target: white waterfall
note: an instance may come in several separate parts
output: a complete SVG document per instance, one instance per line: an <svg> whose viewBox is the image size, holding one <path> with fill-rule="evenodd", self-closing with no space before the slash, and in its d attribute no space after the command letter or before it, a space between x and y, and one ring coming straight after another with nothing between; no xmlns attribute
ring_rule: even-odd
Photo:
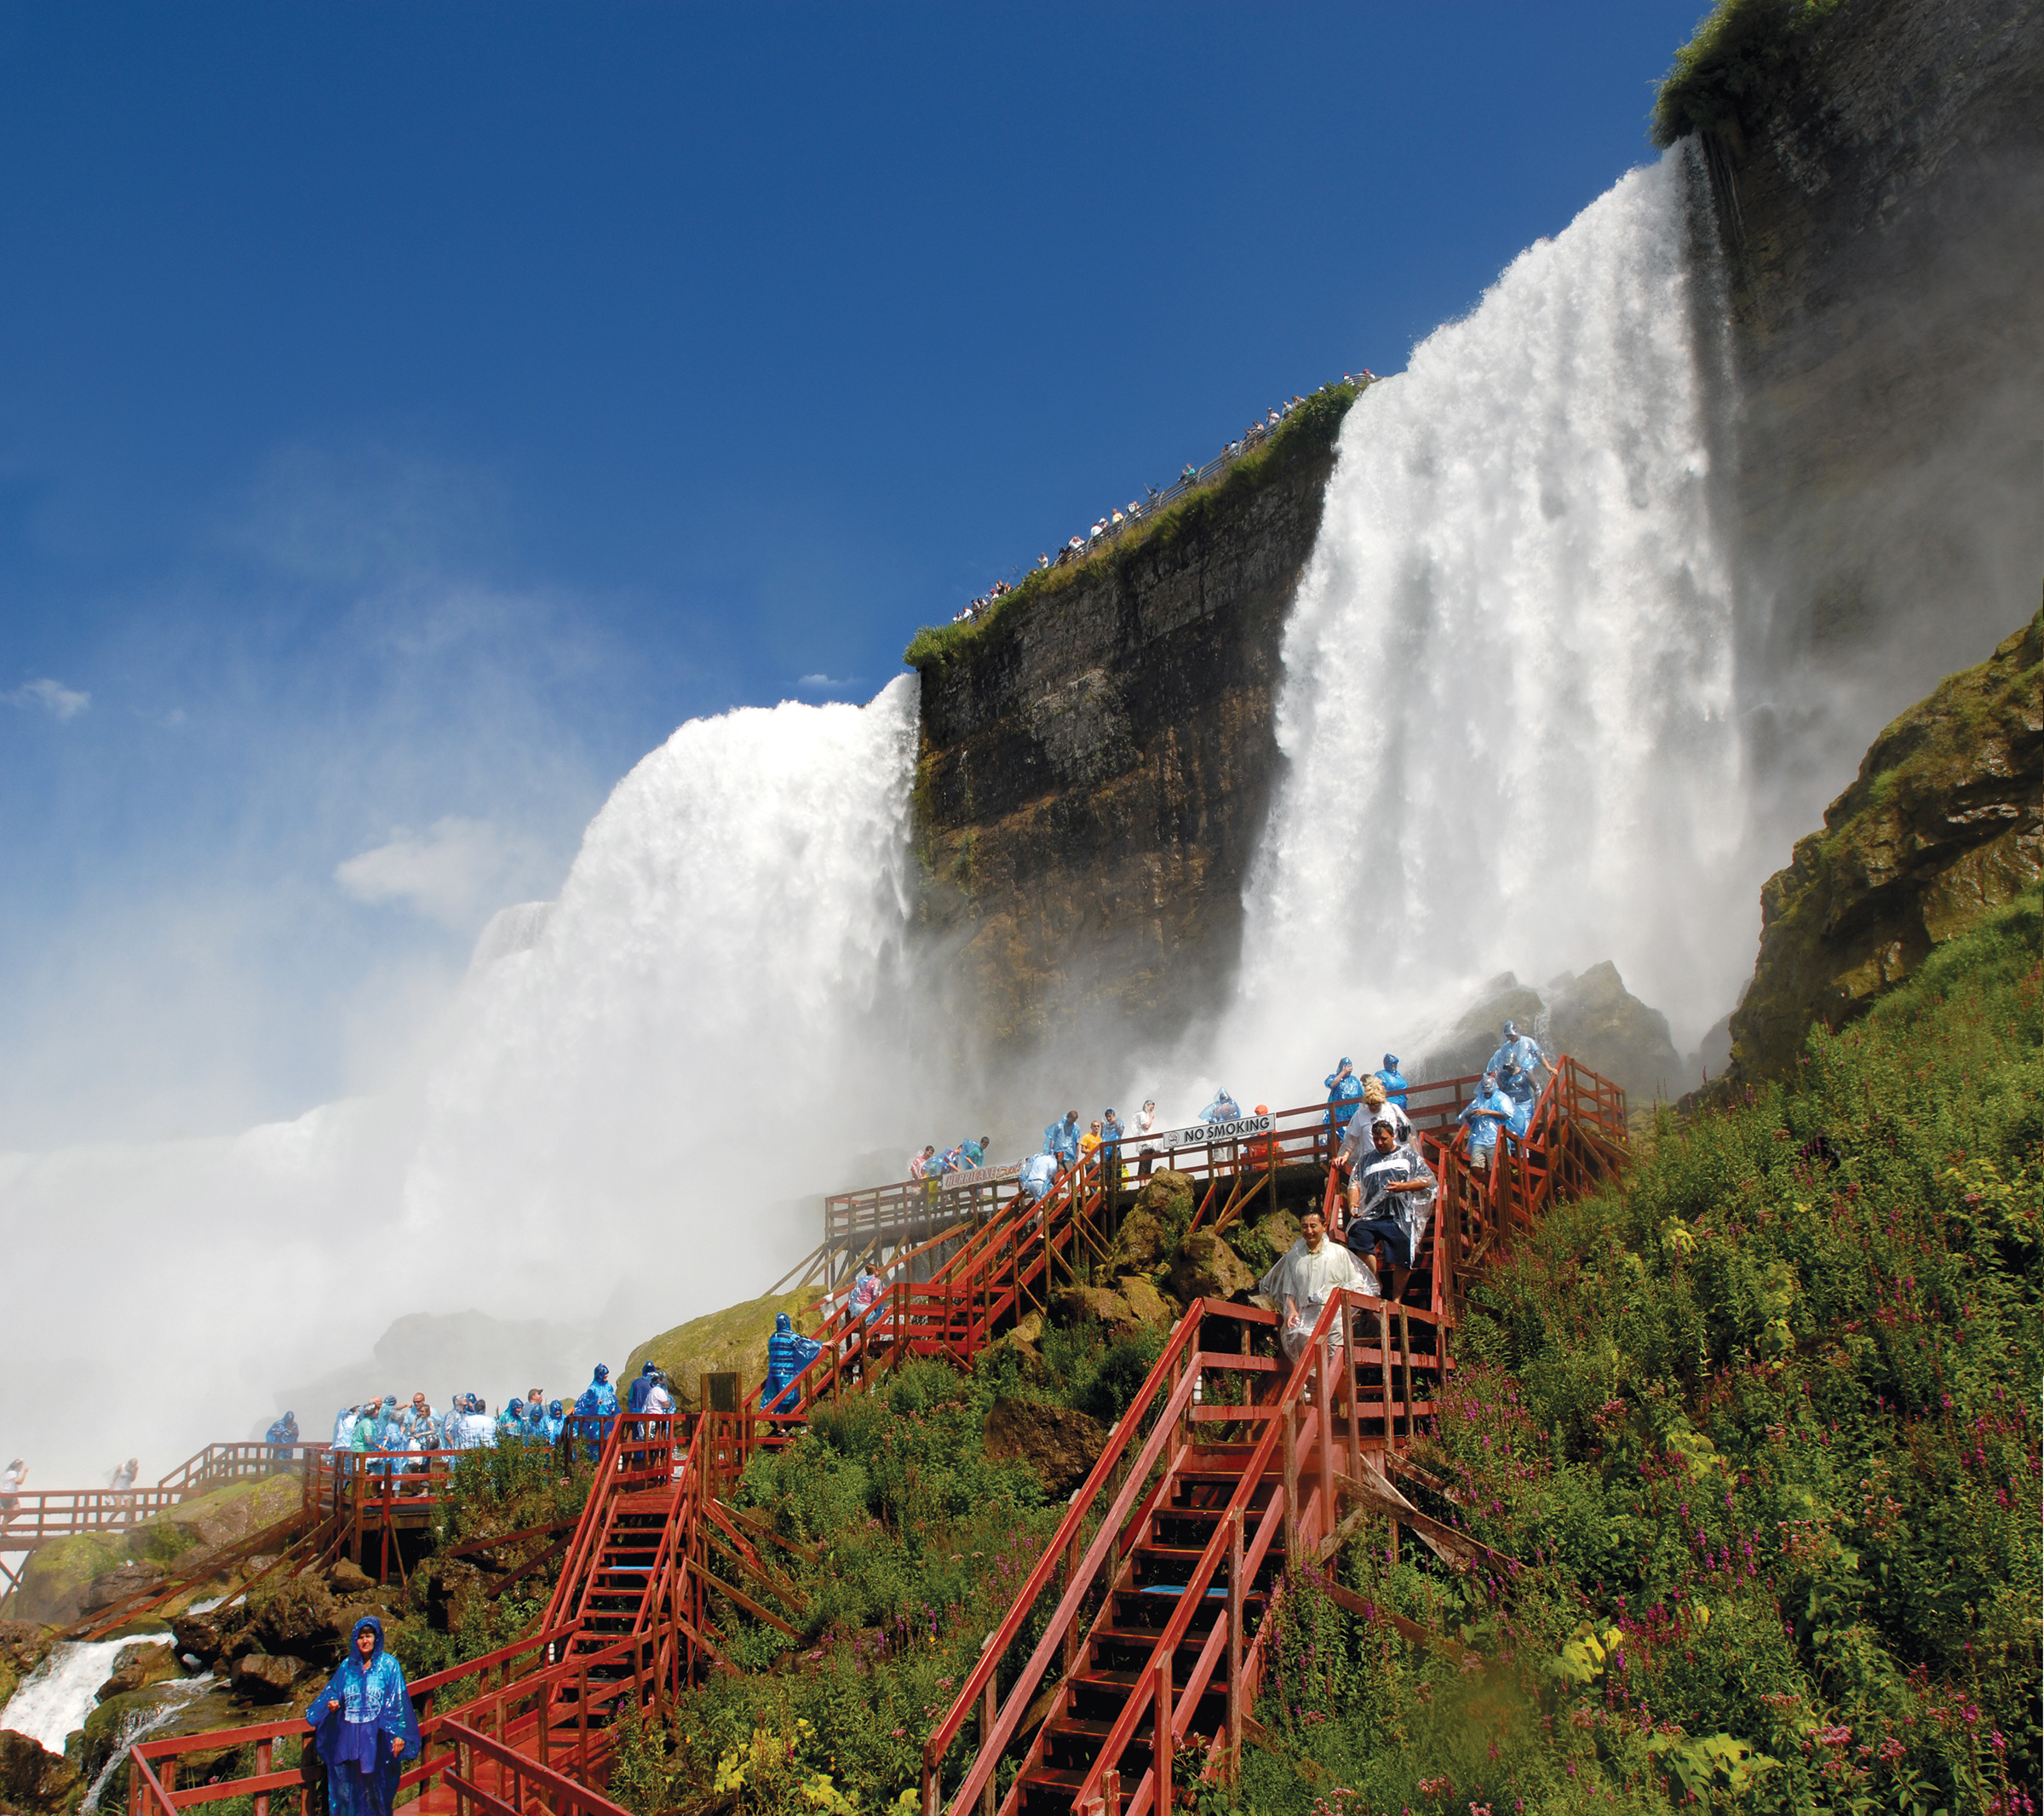
<svg viewBox="0 0 2044 1816"><path fill-rule="evenodd" d="M0 1712L0 1727L30 1737L52 1753L62 1756L69 1733L81 1727L95 1706L95 1693L112 1673L118 1654L135 1641L124 1638L89 1642L60 1641L52 1646L42 1663L20 1684Z"/></svg>
<svg viewBox="0 0 2044 1816"><path fill-rule="evenodd" d="M1406 372L1368 391L1346 421L1321 532L1286 633L1278 738L1288 765L1250 884L1240 998L1215 1049L1226 1077L1295 1079L1313 1061L1405 1039L1483 978L1507 968L1531 979L1613 957L1630 986L1692 1037L1729 1005L1752 954L1758 874L1741 855L1741 767L1735 714L1731 572L1712 512L1712 355L1699 352L1697 323L1718 316L1714 273L1692 256L1692 175L1679 152L1626 176L1558 236L1524 252L1473 312L1417 346Z"/></svg>

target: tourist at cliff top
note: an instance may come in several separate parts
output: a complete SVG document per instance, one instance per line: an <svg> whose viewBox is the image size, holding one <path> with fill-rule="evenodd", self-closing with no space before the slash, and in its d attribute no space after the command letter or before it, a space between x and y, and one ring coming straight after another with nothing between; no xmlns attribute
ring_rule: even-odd
<svg viewBox="0 0 2044 1816"><path fill-rule="evenodd" d="M1372 1122L1372 1150L1352 1177L1352 1212L1345 1237L1351 1251L1367 1260L1380 1252L1388 1262L1394 1299L1402 1299L1415 1255L1424 1234L1438 1187L1434 1175L1414 1149L1399 1142L1391 1120L1381 1118Z"/></svg>
<svg viewBox="0 0 2044 1816"><path fill-rule="evenodd" d="M1329 1240L1323 1219L1318 1209L1309 1209L1301 1219L1301 1236L1259 1281L1259 1290L1272 1300L1279 1317L1279 1336L1288 1359L1295 1362L1303 1353L1323 1308L1336 1290L1346 1289L1374 1295L1379 1290L1375 1276L1345 1249ZM1344 1337L1338 1324L1329 1337L1329 1360L1337 1362Z"/></svg>
<svg viewBox="0 0 2044 1816"><path fill-rule="evenodd" d="M1199 1120L1211 1124L1238 1119L1241 1115L1239 1106L1225 1087L1219 1087L1214 1099L1200 1112Z"/></svg>
<svg viewBox="0 0 2044 1816"><path fill-rule="evenodd" d="M797 1378L821 1353L821 1344L795 1332L788 1313L777 1314L776 1326L768 1343L767 1375L758 1403L760 1410L771 1412L793 1411L797 1399L795 1385Z"/></svg>
<svg viewBox="0 0 2044 1816"><path fill-rule="evenodd" d="M1019 1175L1019 1191L1023 1198L1031 1201L1040 1200L1053 1187L1062 1170L1060 1158L1053 1152L1047 1150L1028 1158L1023 1163Z"/></svg>
<svg viewBox="0 0 2044 1816"><path fill-rule="evenodd" d="M1513 1106L1498 1089L1496 1075L1486 1070L1477 1093L1460 1113L1458 1119L1467 1128L1469 1165L1479 1170L1489 1167L1501 1128L1509 1124Z"/></svg>
<svg viewBox="0 0 2044 1816"><path fill-rule="evenodd" d="M402 1422L395 1418L380 1426L375 1448L380 1455L379 1459L370 1464L372 1472L386 1475L404 1474L406 1467L399 1458L415 1446Z"/></svg>
<svg viewBox="0 0 2044 1816"><path fill-rule="evenodd" d="M319 1757L326 1768L328 1807L331 1816L391 1816L403 1759L417 1758L421 1746L420 1732L401 1666L386 1649L381 1622L373 1615L357 1621L351 1633L348 1653L304 1713Z"/></svg>
<svg viewBox="0 0 2044 1816"><path fill-rule="evenodd" d="M267 1428L264 1441L274 1445L295 1445L300 1441L294 1412L287 1411Z"/></svg>
<svg viewBox="0 0 2044 1816"><path fill-rule="evenodd" d="M416 1390L403 1416L406 1428L419 1449L428 1450L440 1447L438 1441L441 1434L439 1422L422 1390Z"/></svg>
<svg viewBox="0 0 2044 1816"><path fill-rule="evenodd" d="M109 1489L115 1492L124 1492L133 1489L139 1474L139 1458L131 1457L110 1474Z"/></svg>
<svg viewBox="0 0 2044 1816"><path fill-rule="evenodd" d="M1155 1100L1145 1100L1135 1119L1133 1131L1139 1139L1153 1132L1157 1124L1157 1112Z"/></svg>
<svg viewBox="0 0 2044 1816"><path fill-rule="evenodd" d="M848 1308L851 1313L868 1325L879 1314L881 1301L885 1292L884 1282L870 1261L862 1261L849 1296Z"/></svg>
<svg viewBox="0 0 2044 1816"><path fill-rule="evenodd" d="M534 1388L528 1390L525 1399L525 1415L528 1429L537 1434L543 1434L546 1413L544 1398L541 1388Z"/></svg>
<svg viewBox="0 0 2044 1816"><path fill-rule="evenodd" d="M1339 1133L1346 1130L1355 1112L1356 1102L1363 1095L1363 1082L1354 1071L1349 1058L1344 1056L1339 1060L1336 1068L1323 1081L1330 1106L1326 1119L1328 1125Z"/></svg>
<svg viewBox="0 0 2044 1816"><path fill-rule="evenodd" d="M1408 1082L1400 1072L1398 1056L1390 1053L1385 1053L1382 1066L1375 1076L1383 1084L1388 1101L1396 1104L1402 1112L1407 1108Z"/></svg>
<svg viewBox="0 0 2044 1816"><path fill-rule="evenodd" d="M1484 1067L1484 1072L1501 1077L1503 1067L1508 1064L1518 1066L1530 1079L1540 1068L1552 1069L1551 1063L1537 1042L1533 1037L1519 1034L1513 1021L1507 1020L1503 1026L1501 1044Z"/></svg>

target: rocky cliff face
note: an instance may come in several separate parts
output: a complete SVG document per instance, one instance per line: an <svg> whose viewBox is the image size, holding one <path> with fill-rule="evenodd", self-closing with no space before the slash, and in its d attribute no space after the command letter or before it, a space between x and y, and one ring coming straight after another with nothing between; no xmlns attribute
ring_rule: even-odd
<svg viewBox="0 0 2044 1816"><path fill-rule="evenodd" d="M1746 658L1760 767L1777 796L1783 837L1799 828L1880 724L1949 670L1955 649L1983 649L2028 609L2043 560L2044 228L2044 0L1844 0L1727 121L1706 135L1731 289L1738 382L1737 504L1750 586Z"/></svg>
<svg viewBox="0 0 2044 1816"><path fill-rule="evenodd" d="M1042 578L982 629L940 655L912 652L923 676L916 831L923 870L922 923L953 1000L1007 1058L1092 1013L1111 1013L1124 1037L1168 1038L1222 997L1240 945L1242 883L1263 827L1278 761L1273 719L1283 620L1318 532L1335 437L1350 394L1330 392L1295 414L1261 459L1105 556Z"/></svg>
<svg viewBox="0 0 2044 1816"><path fill-rule="evenodd" d="M1754 980L1731 1023L1738 1072L1749 1078L1778 1077L1792 1067L1812 1021L1839 1027L1916 968L1929 952L2014 896L2044 870L2044 612L1978 666L1947 678L1929 698L1888 726L1868 753L1857 779L1825 813L1823 830L1798 842L1791 865L1769 879L1762 895L1764 933Z"/></svg>

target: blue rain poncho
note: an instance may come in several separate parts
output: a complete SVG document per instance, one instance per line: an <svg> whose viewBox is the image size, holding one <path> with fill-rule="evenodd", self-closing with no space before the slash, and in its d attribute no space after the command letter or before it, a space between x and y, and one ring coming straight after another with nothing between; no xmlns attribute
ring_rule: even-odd
<svg viewBox="0 0 2044 1816"><path fill-rule="evenodd" d="M590 1385L584 1389L575 1403L574 1413L579 1419L601 1419L601 1424L594 1428L586 1426L579 1428L580 1434L588 1439L587 1451L591 1461L597 1459L602 1442L607 1440L619 1411L616 1392L610 1382L607 1365L597 1365Z"/></svg>
<svg viewBox="0 0 2044 1816"><path fill-rule="evenodd" d="M1056 1154L1048 1151L1025 1160L1019 1173L1019 1186L1021 1195L1031 1201L1040 1200L1051 1187L1055 1179L1059 1163Z"/></svg>
<svg viewBox="0 0 2044 1816"><path fill-rule="evenodd" d="M1547 1063L1547 1057L1536 1041L1530 1037L1519 1034L1514 1023L1508 1021L1503 1026L1501 1043L1484 1067L1485 1072L1501 1078L1507 1065L1516 1066L1530 1078L1536 1068Z"/></svg>
<svg viewBox="0 0 2044 1816"><path fill-rule="evenodd" d="M1326 1121L1336 1130L1344 1130L1355 1113L1357 1101L1362 1097L1363 1080L1352 1070L1346 1070L1350 1062L1343 1058L1335 1071L1329 1075L1323 1083L1329 1094L1329 1112Z"/></svg>
<svg viewBox="0 0 2044 1816"><path fill-rule="evenodd" d="M1486 1072L1478 1092L1457 1118L1468 1129L1468 1145L1472 1152L1487 1151L1495 1147L1501 1124L1496 1116L1478 1113L1495 1111L1508 1124L1513 1108L1510 1100L1496 1089L1495 1078Z"/></svg>
<svg viewBox="0 0 2044 1816"><path fill-rule="evenodd" d="M558 1399L549 1402L545 1419L545 1434L548 1443L557 1443L565 1427L566 1416L562 1402Z"/></svg>
<svg viewBox="0 0 2044 1816"><path fill-rule="evenodd" d="M644 1411L646 1396L651 1388L656 1371L654 1364L648 1362L643 1365L640 1375L630 1382L628 1392L628 1410L634 1415Z"/></svg>
<svg viewBox="0 0 2044 1816"><path fill-rule="evenodd" d="M792 1411L797 1398L795 1389L795 1380L822 1351L820 1343L795 1333L789 1316L784 1313L778 1314L775 1331L768 1341L767 1376L759 1399L760 1410L769 1411Z"/></svg>
<svg viewBox="0 0 2044 1816"><path fill-rule="evenodd" d="M1383 1065L1375 1075L1384 1087L1388 1101L1397 1104L1402 1111L1408 1107L1406 1097L1409 1083L1399 1070L1399 1062L1397 1055L1387 1053L1383 1057Z"/></svg>
<svg viewBox="0 0 2044 1816"><path fill-rule="evenodd" d="M380 1621L367 1616L354 1624L347 1655L304 1713L316 1750L328 1773L328 1805L332 1816L390 1816L404 1760L417 1758L422 1739L401 1665L385 1648ZM376 1645L366 1669L357 1653L358 1636L365 1628L372 1633Z"/></svg>
<svg viewBox="0 0 2044 1816"><path fill-rule="evenodd" d="M1066 1117L1049 1125L1045 1133L1043 1152L1063 1159L1069 1165L1077 1162L1081 1132L1075 1117Z"/></svg>
<svg viewBox="0 0 2044 1816"><path fill-rule="evenodd" d="M499 1442L521 1443L526 1434L523 1397L511 1399L501 1411L495 1422L495 1433Z"/></svg>
<svg viewBox="0 0 2044 1816"><path fill-rule="evenodd" d="M276 1445L295 1445L299 1442L299 1433L293 1412L287 1411L269 1427L266 1434L266 1442Z"/></svg>
<svg viewBox="0 0 2044 1816"><path fill-rule="evenodd" d="M976 1169L984 1165L984 1147L979 1142L969 1140L959 1145L961 1158L966 1168Z"/></svg>
<svg viewBox="0 0 2044 1816"><path fill-rule="evenodd" d="M353 1436L359 1417L359 1409L352 1406L342 1409L336 1416L331 1445L332 1451L336 1455L352 1450Z"/></svg>
<svg viewBox="0 0 2044 1816"><path fill-rule="evenodd" d="M1241 1115L1239 1106L1224 1087L1220 1089L1214 1100L1200 1112L1200 1120L1209 1124L1238 1119Z"/></svg>
<svg viewBox="0 0 2044 1816"><path fill-rule="evenodd" d="M1531 1079L1525 1072L1514 1066L1507 1066L1500 1076L1499 1089L1512 1106L1512 1118L1508 1126L1513 1136L1523 1137L1526 1133L1537 1101L1537 1095Z"/></svg>

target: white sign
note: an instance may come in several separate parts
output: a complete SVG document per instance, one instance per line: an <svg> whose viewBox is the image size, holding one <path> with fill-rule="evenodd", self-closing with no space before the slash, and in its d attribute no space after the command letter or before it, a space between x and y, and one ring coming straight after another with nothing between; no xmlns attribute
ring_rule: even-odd
<svg viewBox="0 0 2044 1816"><path fill-rule="evenodd" d="M1271 1132L1274 1126L1274 1118L1266 1114L1214 1123L1203 1123L1180 1129L1157 1132L1141 1136L1124 1135L1122 1146L1129 1149L1185 1147L1232 1141Z"/></svg>
<svg viewBox="0 0 2044 1816"><path fill-rule="evenodd" d="M940 1191L946 1192L993 1183L1018 1175L1024 1163L1018 1161L996 1167L985 1167L950 1171L942 1175Z"/></svg>

